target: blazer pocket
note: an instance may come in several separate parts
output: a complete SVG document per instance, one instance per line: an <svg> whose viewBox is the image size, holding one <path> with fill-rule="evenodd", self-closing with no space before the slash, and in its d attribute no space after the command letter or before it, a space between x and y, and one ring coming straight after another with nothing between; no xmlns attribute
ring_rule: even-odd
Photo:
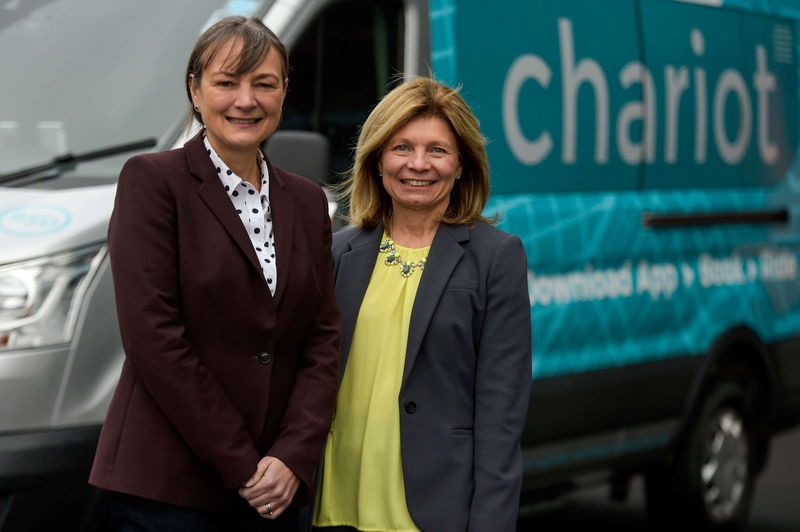
<svg viewBox="0 0 800 532"><path fill-rule="evenodd" d="M466 290L474 292L478 292L478 284L477 280L452 278L448 282L446 286L446 290Z"/></svg>
<svg viewBox="0 0 800 532"><path fill-rule="evenodd" d="M472 436L474 431L473 432L473 428L452 428L451 431L452 435L457 436Z"/></svg>

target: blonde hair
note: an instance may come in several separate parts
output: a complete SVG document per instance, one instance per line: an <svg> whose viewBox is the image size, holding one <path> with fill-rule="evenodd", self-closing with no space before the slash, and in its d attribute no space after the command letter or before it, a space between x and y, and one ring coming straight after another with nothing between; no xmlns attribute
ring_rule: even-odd
<svg viewBox="0 0 800 532"><path fill-rule="evenodd" d="M425 76L402 84L390 91L374 108L362 126L355 153L355 162L349 177L342 185L342 198L350 206L349 219L351 224L363 227L373 227L382 222L387 226L392 214L392 200L384 189L378 173L378 164L382 150L391 137L401 128L416 118L433 116L441 118L450 125L456 139L462 170L461 178L457 180L450 196L450 203L441 218L443 222L455 224L473 224L480 220L492 223L497 219L485 219L481 214L490 193L488 157L485 148L486 141L480 131L479 122L457 89L453 89Z"/></svg>

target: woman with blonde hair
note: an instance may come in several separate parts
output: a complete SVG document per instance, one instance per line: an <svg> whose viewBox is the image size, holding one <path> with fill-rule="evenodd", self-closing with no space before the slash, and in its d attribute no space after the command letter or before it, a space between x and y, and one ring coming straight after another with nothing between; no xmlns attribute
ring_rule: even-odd
<svg viewBox="0 0 800 532"><path fill-rule="evenodd" d="M400 85L388 93L367 118L359 137L354 167L346 189L352 227L335 234L333 247L335 288L343 323L342 378L334 420L325 451L314 525L349 530L410 531L514 530L522 476L521 440L531 384L531 335L525 252L519 238L495 228L482 214L490 190L488 161L478 121L458 91L422 77Z"/></svg>

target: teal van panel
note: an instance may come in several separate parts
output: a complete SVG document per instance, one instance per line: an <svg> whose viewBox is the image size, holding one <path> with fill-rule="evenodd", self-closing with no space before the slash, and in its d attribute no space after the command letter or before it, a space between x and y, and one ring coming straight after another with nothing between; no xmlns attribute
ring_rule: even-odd
<svg viewBox="0 0 800 532"><path fill-rule="evenodd" d="M528 255L528 278L533 340L533 378L542 378L704 353L721 332L736 325L748 325L768 342L800 331L800 295L797 281L800 252L796 239L774 244L765 226L743 224L709 228L649 229L641 227L642 212L693 212L697 210L755 210L764 207L766 191L752 190L683 191L494 196L485 213L501 212L500 227L521 237Z"/></svg>
<svg viewBox="0 0 800 532"><path fill-rule="evenodd" d="M436 79L450 86L456 86L457 82L456 67L456 47L455 24L456 0L430 0L429 17L431 28L431 63Z"/></svg>
<svg viewBox="0 0 800 532"><path fill-rule="evenodd" d="M462 92L482 123L492 170L492 197L485 213L501 212L500 227L521 237L528 253L534 378L550 377L704 353L724 330L737 325L751 326L766 343L795 336L800 329L799 236L800 163L796 162L798 98L795 21L760 10L726 9L665 0L529 1L501 6L473 0L458 0L445 16L455 27L455 43L433 37L434 57L453 59L446 71L449 85L463 84ZM745 212L786 209L790 224L756 225L744 224L651 230L642 226L642 213ZM489 47L483 37L498 34ZM436 43L447 42L436 56Z"/></svg>
<svg viewBox="0 0 800 532"><path fill-rule="evenodd" d="M726 7L742 9L747 11L779 16L796 19L800 19L800 2L794 0L721 0L721 4Z"/></svg>
<svg viewBox="0 0 800 532"><path fill-rule="evenodd" d="M481 122L482 131L487 138L493 178L493 192L497 194L579 190L634 189L640 185L639 169L624 162L616 148L616 112L630 97L641 98L638 87L623 92L616 80L616 75L629 61L638 59L639 51L634 0L580 0L568 2L516 2L506 10L494 3L475 0L462 0L456 12L458 81L464 85L463 93ZM487 39L478 36L492 38L492 46L486 46Z"/></svg>
<svg viewBox="0 0 800 532"><path fill-rule="evenodd" d="M800 326L800 221L800 161L795 160L798 141L797 40L792 1L736 2L734 10L666 0L535 0L501 5L473 0L432 0L432 45L437 78L461 88L487 135L493 193L485 214L501 213L500 227L521 237L528 253L534 379L550 377L704 353L724 330L737 325L751 326L765 343L797 336ZM739 224L666 229L644 228L643 213L741 212L784 209L789 213L789 224Z"/></svg>
<svg viewBox="0 0 800 532"><path fill-rule="evenodd" d="M641 6L645 58L656 89L657 113L656 141L653 163L645 166L645 188L725 187L773 185L782 178L794 158L797 142L797 70L794 47L794 22L740 11L663 1L642 1Z"/></svg>
<svg viewBox="0 0 800 532"><path fill-rule="evenodd" d="M507 8L477 0L459 0L455 10L456 80L480 120L488 145L495 194L613 190L652 188L763 186L779 181L794 158L797 142L797 82L794 23L786 19L668 0L607 0L537 1L506 3Z"/></svg>

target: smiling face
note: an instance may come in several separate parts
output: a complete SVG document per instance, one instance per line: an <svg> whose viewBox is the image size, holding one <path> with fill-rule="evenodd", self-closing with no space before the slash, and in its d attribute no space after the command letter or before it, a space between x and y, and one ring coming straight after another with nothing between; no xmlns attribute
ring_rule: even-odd
<svg viewBox="0 0 800 532"><path fill-rule="evenodd" d="M456 138L449 125L443 118L437 116L418 117L395 132L382 149L378 165L384 188L391 198L394 212L405 210L420 211L427 211L436 216L443 214L449 205L450 197L456 178L462 172Z"/></svg>
<svg viewBox="0 0 800 532"><path fill-rule="evenodd" d="M199 107L209 141L223 160L228 156L236 156L256 151L260 143L275 131L279 121L288 81L282 78L282 59L276 48L272 47L262 62L250 72L237 74L233 71L242 43L232 38L221 47L202 74L199 84L192 78L189 83L193 103Z"/></svg>

